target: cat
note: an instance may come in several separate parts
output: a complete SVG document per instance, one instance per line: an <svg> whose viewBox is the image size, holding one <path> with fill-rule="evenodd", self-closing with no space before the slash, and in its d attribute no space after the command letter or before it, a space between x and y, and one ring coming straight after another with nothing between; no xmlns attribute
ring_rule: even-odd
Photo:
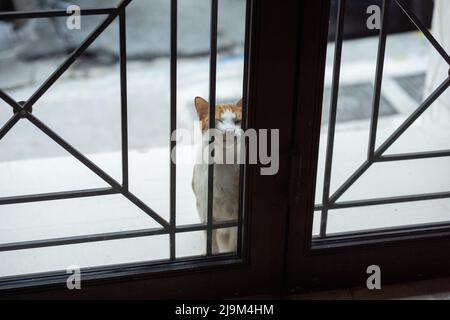
<svg viewBox="0 0 450 320"><path fill-rule="evenodd" d="M240 149L240 140L242 117L242 100L232 104L217 104L215 110L215 127L222 136L222 140L216 138L214 145L215 156L214 161L213 209L213 221L229 221L238 219L239 201L240 164L236 160L239 155ZM200 97L196 97L194 103L203 137L202 144L199 148L198 153L199 158L194 168L192 186L196 199L198 212L202 223L207 223L208 172L208 164L201 160L205 150L209 150L209 136L208 132L209 126L209 103L204 99ZM237 246L237 231L235 227L231 229L219 229L213 231L212 242L212 253L225 253L236 252ZM234 161L224 161L226 153L232 151L236 156L230 159Z"/></svg>

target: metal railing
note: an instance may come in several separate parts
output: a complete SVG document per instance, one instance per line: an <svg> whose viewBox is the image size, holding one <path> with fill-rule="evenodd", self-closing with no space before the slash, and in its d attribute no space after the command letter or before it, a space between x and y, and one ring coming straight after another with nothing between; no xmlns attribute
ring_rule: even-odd
<svg viewBox="0 0 450 320"><path fill-rule="evenodd" d="M209 167L208 188L208 219L206 224L197 224L177 226L176 219L176 180L177 166L173 160L170 166L170 220L167 221L131 192L129 186L128 133L127 80L126 8L133 0L123 0L117 7L97 9L84 9L80 11L81 16L96 15L108 15L105 19L87 38L54 72L37 90L27 101L17 102L1 89L0 98L13 108L14 114L0 130L0 140L22 119L29 121L111 186L106 188L82 190L0 198L0 206L14 204L101 196L117 194L121 194L159 224L158 228L107 233L14 243L0 244L0 252L76 244L161 235L165 234L170 236L170 260L176 260L176 234L189 232L206 231L207 237L207 256L212 256L212 238L213 230L238 227L239 237L242 230L242 205L240 209L238 220L217 223L213 222L213 190L214 176L213 165ZM121 113L122 165L122 183L118 182L33 115L33 106L47 91L69 68L118 16L119 20ZM177 0L171 0L170 21L170 131L173 132L177 127ZM210 67L210 128L215 126L214 118L216 95L218 2L218 0L211 0L211 38ZM70 16L65 10L46 10L29 12L0 12L0 20L44 18ZM176 141L171 141L170 154L176 146ZM241 252L239 242L237 255ZM241 181L243 175L241 171Z"/></svg>
<svg viewBox="0 0 450 320"><path fill-rule="evenodd" d="M450 150L384 155L388 149L439 97L450 85L450 74L430 96L376 149L376 141L385 55L389 13L388 11L390 0L383 0L381 27L379 37L372 111L369 133L369 145L366 160L332 195L330 191L333 153L336 127L336 121L339 87L346 4L346 0L340 0L338 7L332 82L331 105L328 126L328 131L325 161L325 168L322 203L315 206L315 211L321 211L320 238L325 238L327 234L328 215L329 210L399 203L450 198L450 192L427 193L411 195L349 201L338 201L343 194L375 163L445 157L450 156ZM406 4L404 0L393 0L424 35L450 67L450 56L410 8Z"/></svg>

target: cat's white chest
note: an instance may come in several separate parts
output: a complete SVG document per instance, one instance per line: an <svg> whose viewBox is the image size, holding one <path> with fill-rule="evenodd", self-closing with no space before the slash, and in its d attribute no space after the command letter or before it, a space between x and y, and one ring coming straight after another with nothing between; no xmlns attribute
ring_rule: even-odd
<svg viewBox="0 0 450 320"><path fill-rule="evenodd" d="M240 165L222 165L214 164L214 171L213 204L214 220L230 220L237 219L239 198L239 179ZM199 164L194 167L193 187L197 200L197 204L202 222L206 221L207 202L208 190L208 166L203 164Z"/></svg>

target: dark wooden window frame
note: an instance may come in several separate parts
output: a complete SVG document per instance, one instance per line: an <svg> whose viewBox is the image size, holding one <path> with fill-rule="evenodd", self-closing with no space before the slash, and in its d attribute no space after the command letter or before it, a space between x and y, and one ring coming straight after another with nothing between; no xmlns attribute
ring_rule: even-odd
<svg viewBox="0 0 450 320"><path fill-rule="evenodd" d="M248 35L249 39L248 62L249 81L247 88L248 126L252 128L280 129L280 172L275 176L260 176L258 166L248 166L245 176L244 229L245 245L239 258L220 257L214 261L188 260L159 266L143 264L83 273L83 289L79 291L68 291L65 286L65 277L42 277L15 283L0 292L0 297L7 298L172 298L216 298L262 294L273 294L305 290L339 288L364 285L367 277L365 272L368 265L377 264L383 268L383 283L450 275L450 230L405 233L399 232L349 238L314 246L311 238L322 102L324 72L329 14L329 1L289 0L276 2L272 0L250 0Z"/></svg>
<svg viewBox="0 0 450 320"><path fill-rule="evenodd" d="M309 4L310 12L303 10L301 33L301 44L299 70L297 109L293 148L295 155L292 165L292 173L288 233L288 244L286 268L286 288L291 291L319 290L355 287L364 287L368 276L366 272L368 266L377 265L381 267L383 284L417 280L450 275L450 229L447 224L426 226L388 229L378 232L362 232L358 234L330 237L314 241L311 236L312 230L321 117L323 85L326 53L326 39L328 35L329 12L330 0L324 0Z"/></svg>

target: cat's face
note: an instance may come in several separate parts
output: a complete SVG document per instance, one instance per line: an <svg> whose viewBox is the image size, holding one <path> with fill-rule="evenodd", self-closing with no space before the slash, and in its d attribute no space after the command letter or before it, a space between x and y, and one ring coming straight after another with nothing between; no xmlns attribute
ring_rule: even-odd
<svg viewBox="0 0 450 320"><path fill-rule="evenodd" d="M232 104L217 104L215 110L215 128L214 132L215 140L214 139L215 149L214 162L218 164L236 164L241 154L241 142L242 104L242 99L236 103ZM203 147L207 147L209 144L209 135L207 134L209 127L209 103L205 100L199 97L195 98L195 105L204 139L203 140Z"/></svg>
<svg viewBox="0 0 450 320"><path fill-rule="evenodd" d="M242 99L236 103L232 104L217 104L215 111L215 128L220 131L224 135L238 135L240 132L242 120ZM197 97L194 102L198 117L201 124L201 128L203 133L207 131L209 127L209 103L205 100L203 98Z"/></svg>

